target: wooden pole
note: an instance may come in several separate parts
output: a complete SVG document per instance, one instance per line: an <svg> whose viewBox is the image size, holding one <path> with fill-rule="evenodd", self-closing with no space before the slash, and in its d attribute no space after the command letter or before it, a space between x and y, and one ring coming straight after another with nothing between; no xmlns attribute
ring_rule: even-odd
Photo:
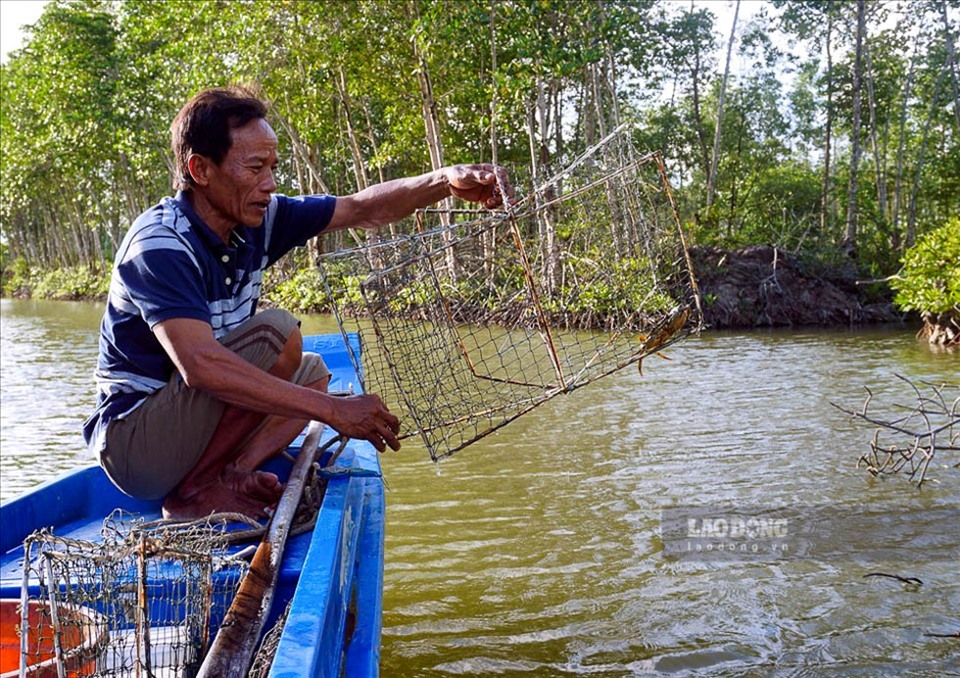
<svg viewBox="0 0 960 678"><path fill-rule="evenodd" d="M248 673L265 620L270 610L286 539L323 431L323 425L312 421L273 517L234 600L198 673L198 678L218 678L222 676L244 676Z"/></svg>

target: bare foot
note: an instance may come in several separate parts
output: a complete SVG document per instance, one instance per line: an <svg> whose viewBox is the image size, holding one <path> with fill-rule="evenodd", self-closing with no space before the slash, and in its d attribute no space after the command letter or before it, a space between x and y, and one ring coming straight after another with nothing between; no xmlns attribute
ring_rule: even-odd
<svg viewBox="0 0 960 678"><path fill-rule="evenodd" d="M225 469L221 474L221 482L235 492L265 504L273 504L281 498L284 488L275 474L264 471L256 471L246 472L229 470Z"/></svg>
<svg viewBox="0 0 960 678"><path fill-rule="evenodd" d="M237 512L259 520L265 516L264 509L267 503L238 492L218 481L203 487L187 498L180 496L175 489L165 500L162 509L164 517L183 520L207 517L212 513L225 512Z"/></svg>

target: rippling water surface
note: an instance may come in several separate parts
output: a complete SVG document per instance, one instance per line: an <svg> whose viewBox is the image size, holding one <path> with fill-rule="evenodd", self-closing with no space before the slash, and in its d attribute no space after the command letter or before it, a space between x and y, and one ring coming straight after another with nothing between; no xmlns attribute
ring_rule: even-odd
<svg viewBox="0 0 960 678"><path fill-rule="evenodd" d="M9 499L25 489L62 471L90 461L85 451L80 428L95 400L93 377L97 356L98 323L103 306L70 302L40 302L3 299L0 303L0 499Z"/></svg>
<svg viewBox="0 0 960 678"><path fill-rule="evenodd" d="M885 539L878 532L838 534L840 555L710 559L665 557L659 532L662 508L695 505L726 507L897 507L917 525L934 511L956 511L960 472L939 458L930 469L937 481L920 492L904 478L874 479L855 466L874 432L830 406L830 400L857 410L869 384L879 405L911 402L912 395L895 375L937 382L960 382L960 353L939 352L915 341L909 328L844 331L789 331L706 334L669 349L670 361L645 360L643 377L629 369L552 401L436 467L414 442L383 457L388 502L382 667L383 676L508 675L512 676L693 674L704 675L893 675L958 673L959 641L924 635L960 631L960 569L956 560L960 521L938 522L939 548L928 538L918 538L915 552L880 564L861 559ZM84 459L78 428L90 406L99 306L2 301L2 495L4 499ZM865 574L877 569L922 579L919 587ZM332 331L329 318L307 318L306 332Z"/></svg>
<svg viewBox="0 0 960 678"><path fill-rule="evenodd" d="M960 580L957 561L942 557L928 563L920 547L913 562L898 561L886 567L924 580L919 590L908 590L896 580L862 577L871 569L855 560L883 534L848 535L850 557L827 560L788 558L741 562L681 562L664 559L658 533L661 507L696 504L727 506L857 506L890 501L909 512L955 506L960 474L941 463L932 471L941 482L920 493L902 477L879 482L854 468L872 433L829 405L830 400L858 409L869 384L878 398L910 403L911 396L894 375L957 383L960 355L934 352L900 328L889 330L705 334L673 349L670 362L647 359L643 378L630 369L549 404L434 469L407 451L383 459L390 488L384 659L385 675L637 675L674 671L734 675L776 671L897 673L907 668L932 676L957 665L958 641L928 638L924 632L960 630ZM960 524L941 524L956 555Z"/></svg>

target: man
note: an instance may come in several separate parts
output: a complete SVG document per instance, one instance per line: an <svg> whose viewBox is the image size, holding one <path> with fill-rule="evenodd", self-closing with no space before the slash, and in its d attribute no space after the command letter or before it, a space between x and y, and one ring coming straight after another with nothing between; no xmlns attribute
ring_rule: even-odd
<svg viewBox="0 0 960 678"><path fill-rule="evenodd" d="M282 486L275 475L256 469L267 459L286 448L310 419L322 421L344 435L371 442L378 450L397 449L399 421L375 394L336 398L325 393L330 374L317 355L303 354L299 323L285 311L269 310L255 315L264 269L318 233L350 227L378 228L451 195L493 208L501 204L500 184L510 191L502 170L491 165L458 165L415 177L389 181L345 197L276 195L277 136L266 120L266 105L246 89L235 87L202 91L185 105L172 124L172 147L176 162L175 197L165 199L135 220L117 253L99 342L97 410L84 426L84 438L113 482L127 494L145 499L164 498L164 516L183 518L204 516L216 511L235 511L257 517L280 498Z"/></svg>

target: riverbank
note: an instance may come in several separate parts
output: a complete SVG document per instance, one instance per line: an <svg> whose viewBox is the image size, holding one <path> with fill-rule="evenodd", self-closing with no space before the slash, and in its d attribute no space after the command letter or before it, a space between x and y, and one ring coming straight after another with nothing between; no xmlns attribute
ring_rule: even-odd
<svg viewBox="0 0 960 678"><path fill-rule="evenodd" d="M692 247L691 255L703 302L705 324L711 329L747 329L752 327L855 326L889 323L903 323L917 329L917 338L938 346L960 346L960 313L955 310L941 313L926 312L919 314L900 311L892 301L893 293L885 282L862 284L853 266L831 267L809 262L771 246L753 246L734 251L705 247Z"/></svg>
<svg viewBox="0 0 960 678"><path fill-rule="evenodd" d="M892 293L886 285L857 285L858 276L852 265L841 267L805 262L796 256L772 246L752 246L733 251L699 246L691 249L691 256L703 299L705 324L714 329L744 329L753 327L848 326L907 321L907 316L897 310L892 301Z"/></svg>
<svg viewBox="0 0 960 678"><path fill-rule="evenodd" d="M698 279L707 329L746 329L760 327L839 327L901 322L920 328L919 335L933 343L957 343L960 339L960 327L957 318L923 317L902 313L894 306L890 289L885 284L857 285L857 274L851 263L842 267L807 261L772 246L753 246L735 250L696 246L691 249L691 257ZM35 272L7 269L3 276L4 296L79 301L104 301L108 287L107 275L84 268L75 271ZM277 285L265 280L263 298L266 305L278 302L274 297ZM302 311L325 312L323 308L305 308L300 304ZM289 290L284 290L284 303L289 302ZM947 323L946 327L937 325L938 320Z"/></svg>

